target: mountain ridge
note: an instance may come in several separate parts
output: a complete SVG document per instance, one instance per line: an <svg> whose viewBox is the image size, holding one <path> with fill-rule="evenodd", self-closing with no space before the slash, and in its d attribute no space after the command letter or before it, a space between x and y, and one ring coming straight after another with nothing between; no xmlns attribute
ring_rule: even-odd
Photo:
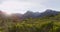
<svg viewBox="0 0 60 32"><path fill-rule="evenodd" d="M40 12L36 12L28 11L24 14L17 13L11 14L11 17L13 15L13 18L15 16L19 18L19 19L28 18L40 18L46 16L54 15L54 16L60 13L60 12L54 10L48 9L47 10L41 13ZM2 11L2 13L3 13L3 12ZM0 12L0 14L1 14L1 13Z"/></svg>
<svg viewBox="0 0 60 32"><path fill-rule="evenodd" d="M54 16L60 13L60 12L54 10L48 9L44 12L40 13L41 12L37 12L27 11L24 15L23 13L22 18L37 18L47 16L54 15Z"/></svg>

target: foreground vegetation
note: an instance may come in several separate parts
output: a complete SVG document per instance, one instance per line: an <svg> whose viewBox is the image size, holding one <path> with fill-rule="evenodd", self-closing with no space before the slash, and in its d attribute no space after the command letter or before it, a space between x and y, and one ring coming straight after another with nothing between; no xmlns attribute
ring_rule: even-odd
<svg viewBox="0 0 60 32"><path fill-rule="evenodd" d="M3 19L5 18L0 17L0 32L60 32L60 14L59 14L55 16L52 15L43 17L44 18L29 18L21 20L17 18L11 19L13 18L9 18Z"/></svg>

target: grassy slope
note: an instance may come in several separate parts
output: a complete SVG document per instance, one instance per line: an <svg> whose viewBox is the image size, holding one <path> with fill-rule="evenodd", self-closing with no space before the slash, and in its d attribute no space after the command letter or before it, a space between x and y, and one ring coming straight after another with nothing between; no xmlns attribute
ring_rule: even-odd
<svg viewBox="0 0 60 32"><path fill-rule="evenodd" d="M0 32L60 32L60 13L59 15L53 16L49 17L51 16L47 16L42 18L38 18L32 19L34 18L25 19L21 21L20 20L18 21L19 20L14 20L8 19L8 18L4 20L2 19L0 19Z"/></svg>

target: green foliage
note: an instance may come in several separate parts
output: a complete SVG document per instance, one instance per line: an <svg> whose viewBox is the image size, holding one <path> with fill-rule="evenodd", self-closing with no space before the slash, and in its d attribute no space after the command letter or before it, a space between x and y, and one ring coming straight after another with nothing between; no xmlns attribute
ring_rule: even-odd
<svg viewBox="0 0 60 32"><path fill-rule="evenodd" d="M21 22L18 18L18 20L9 19L9 18L4 19L0 19L0 32L60 32L60 14L59 14L55 16L51 15L52 16L46 16L42 18L31 18L23 19Z"/></svg>

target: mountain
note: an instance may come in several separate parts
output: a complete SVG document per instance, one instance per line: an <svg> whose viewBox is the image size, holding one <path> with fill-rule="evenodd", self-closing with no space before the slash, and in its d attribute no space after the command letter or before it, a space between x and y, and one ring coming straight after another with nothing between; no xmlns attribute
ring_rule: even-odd
<svg viewBox="0 0 60 32"><path fill-rule="evenodd" d="M22 16L25 18L33 17L34 15L34 13L30 11L28 11Z"/></svg>
<svg viewBox="0 0 60 32"><path fill-rule="evenodd" d="M11 15L12 18L16 18L21 19L23 18L23 14L17 13L15 13Z"/></svg>
<svg viewBox="0 0 60 32"><path fill-rule="evenodd" d="M54 16L60 13L60 12L53 10L47 9L47 10L39 15L42 17L47 16L54 15Z"/></svg>
<svg viewBox="0 0 60 32"><path fill-rule="evenodd" d="M28 11L22 16L25 18L33 18L37 17L40 13L38 12L34 12Z"/></svg>
<svg viewBox="0 0 60 32"><path fill-rule="evenodd" d="M31 18L29 17L34 18L35 18L47 16L53 15L54 16L60 13L60 12L53 10L47 9L46 11L41 13L37 12L33 12L29 11L26 12L23 17L27 18Z"/></svg>
<svg viewBox="0 0 60 32"><path fill-rule="evenodd" d="M53 15L54 16L60 13L60 12L54 10L48 9L47 10L41 13L40 12L36 12L28 11L24 14L17 13L11 14L11 16L9 17L16 18L22 19L29 18L39 18L47 16L49 16ZM3 15L7 15L1 11L0 12L0 16Z"/></svg>

